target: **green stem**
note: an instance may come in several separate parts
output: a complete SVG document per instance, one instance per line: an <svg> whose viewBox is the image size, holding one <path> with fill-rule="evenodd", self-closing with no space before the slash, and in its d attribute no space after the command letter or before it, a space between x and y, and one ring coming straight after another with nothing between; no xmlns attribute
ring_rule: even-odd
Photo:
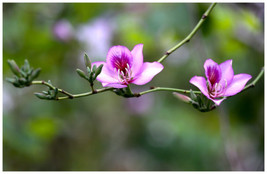
<svg viewBox="0 0 267 174"><path fill-rule="evenodd" d="M90 85L92 92L95 92L94 85L93 83L90 83Z"/></svg>
<svg viewBox="0 0 267 174"><path fill-rule="evenodd" d="M44 85L49 87L54 90L56 87L55 87L47 82L43 81L32 81L31 84L34 85ZM70 97L70 99L74 98L72 94L62 89L59 89L58 87L58 91L63 94L67 95L69 99Z"/></svg>
<svg viewBox="0 0 267 174"><path fill-rule="evenodd" d="M129 86L127 86L126 91L130 94L132 94L131 98L132 97L138 97L145 94L158 91L169 91L182 93L187 94L191 93L190 92L190 90L179 89L175 88L159 87L155 87L155 88L138 93L133 94ZM112 87L108 87L110 88L103 88L95 90L90 92L78 94L73 95L61 89L58 89L58 91L68 96L65 97L58 97L57 100L62 100L67 99L78 98L88 96L95 94L104 92L109 91L115 89ZM244 89L240 92L242 92L252 87L254 87L261 77L263 76L264 72L264 67L263 67L258 75L250 84L246 85ZM55 87L48 83L44 81L33 81L32 84L46 85L47 86L53 89L55 89ZM201 94L201 91L191 91L196 94Z"/></svg>
<svg viewBox="0 0 267 174"><path fill-rule="evenodd" d="M134 96L133 92L131 91L133 90L131 90L129 85L127 85L127 87L125 89L128 96Z"/></svg>
<svg viewBox="0 0 267 174"><path fill-rule="evenodd" d="M109 88L103 88L92 91L85 93L77 94L73 95L72 94L73 98L78 98L88 96L95 94L104 92L109 91L115 88L111 87ZM58 97L57 100L59 100L70 99L68 97Z"/></svg>
<svg viewBox="0 0 267 174"><path fill-rule="evenodd" d="M264 73L264 68L263 66L259 74L258 75L250 84L246 85L242 91L242 92L250 88L255 87L256 84L263 75Z"/></svg>
<svg viewBox="0 0 267 174"><path fill-rule="evenodd" d="M159 91L170 91L183 93L188 94L190 93L190 90L179 89L175 88L160 87L156 87L152 89L146 91L140 92L138 96L139 96L149 93ZM201 94L201 92L199 91L191 91L196 94Z"/></svg>
<svg viewBox="0 0 267 174"><path fill-rule="evenodd" d="M70 99L83 97L91 95L98 93L100 93L114 89L115 88L109 87L111 88L104 88L95 90L85 93L77 94L73 94L75 95L68 93L70 92L67 92L62 89L59 89L57 90L63 94L68 95L65 97L58 97L57 100ZM31 85L45 85L51 88L52 89L54 89L57 88L47 82L43 81L32 81Z"/></svg>
<svg viewBox="0 0 267 174"><path fill-rule="evenodd" d="M158 61L158 62L162 62L163 61L172 53L184 44L190 41L190 40L195 34L199 29L212 10L216 4L217 3L212 3L207 10L202 16L200 20L193 30L191 32L187 37L172 48L165 53L166 54L162 56Z"/></svg>

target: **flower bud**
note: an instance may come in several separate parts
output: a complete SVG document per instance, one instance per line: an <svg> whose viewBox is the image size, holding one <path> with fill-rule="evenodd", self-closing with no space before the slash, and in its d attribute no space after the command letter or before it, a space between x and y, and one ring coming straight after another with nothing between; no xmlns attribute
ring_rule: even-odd
<svg viewBox="0 0 267 174"><path fill-rule="evenodd" d="M102 64L96 69L95 74L95 78L101 73L103 66L103 64Z"/></svg>
<svg viewBox="0 0 267 174"><path fill-rule="evenodd" d="M29 72L30 70L30 65L27 59L25 59L23 69L25 72Z"/></svg>
<svg viewBox="0 0 267 174"><path fill-rule="evenodd" d="M191 88L190 91L190 95L192 100L196 101L197 100L197 96L196 95L192 90Z"/></svg>
<svg viewBox="0 0 267 174"><path fill-rule="evenodd" d="M30 80L32 81L33 80L39 76L41 70L42 69L38 68L36 69L32 72Z"/></svg>
<svg viewBox="0 0 267 174"><path fill-rule="evenodd" d="M81 77L87 79L86 75L85 74L82 70L78 69L76 69L76 71L79 75Z"/></svg>
<svg viewBox="0 0 267 174"><path fill-rule="evenodd" d="M88 66L91 70L91 63L90 59L87 55L86 53L84 56L84 61L87 68Z"/></svg>
<svg viewBox="0 0 267 174"><path fill-rule="evenodd" d="M40 99L49 99L49 96L47 96L41 93L34 93L34 95Z"/></svg>
<svg viewBox="0 0 267 174"><path fill-rule="evenodd" d="M8 63L12 71L16 76L20 76L20 70L15 61L13 60L8 60Z"/></svg>
<svg viewBox="0 0 267 174"><path fill-rule="evenodd" d="M23 85L28 82L27 81L25 78L21 77L20 79L19 77L19 83Z"/></svg>
<svg viewBox="0 0 267 174"><path fill-rule="evenodd" d="M179 94L181 93L174 92L173 95L177 98L186 103L190 103L192 101L191 98L185 95Z"/></svg>

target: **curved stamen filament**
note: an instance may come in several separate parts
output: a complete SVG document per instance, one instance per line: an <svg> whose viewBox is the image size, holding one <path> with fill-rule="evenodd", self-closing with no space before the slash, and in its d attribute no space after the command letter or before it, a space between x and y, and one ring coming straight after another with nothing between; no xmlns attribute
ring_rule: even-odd
<svg viewBox="0 0 267 174"><path fill-rule="evenodd" d="M227 82L224 78L225 82L224 86L220 83L216 83L213 85L212 86L210 82L207 83L210 96L210 97L214 98L223 97L223 96L225 92L225 90L227 86Z"/></svg>
<svg viewBox="0 0 267 174"><path fill-rule="evenodd" d="M119 81L124 84L128 84L132 79L132 72L128 63L127 63L125 68L121 69L118 69L114 68L114 72L115 71L117 72Z"/></svg>

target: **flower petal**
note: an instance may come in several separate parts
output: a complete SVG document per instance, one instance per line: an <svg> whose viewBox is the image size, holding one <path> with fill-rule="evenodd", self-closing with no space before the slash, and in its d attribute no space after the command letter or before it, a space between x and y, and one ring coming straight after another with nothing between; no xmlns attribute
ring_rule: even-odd
<svg viewBox="0 0 267 174"><path fill-rule="evenodd" d="M139 72L143 64L143 44L139 44L135 46L131 52L131 53L133 57L133 64L131 69L133 74L133 75L137 75Z"/></svg>
<svg viewBox="0 0 267 174"><path fill-rule="evenodd" d="M218 64L211 59L207 59L204 64L205 74L207 78L211 83L212 84L214 84L220 81L221 77L221 70Z"/></svg>
<svg viewBox="0 0 267 174"><path fill-rule="evenodd" d="M123 85L118 83L102 83L102 86L105 87L110 87L119 88L123 88L127 87L127 85Z"/></svg>
<svg viewBox="0 0 267 174"><path fill-rule="evenodd" d="M211 59L207 59L204 64L204 66L206 77L208 77L207 72L208 74L208 67L218 66L218 64Z"/></svg>
<svg viewBox="0 0 267 174"><path fill-rule="evenodd" d="M164 68L162 64L158 62L154 62L150 63L151 62L145 62L140 70L141 73L137 75L133 81L131 82L137 85L143 85L151 81L153 77L163 70L163 68Z"/></svg>
<svg viewBox="0 0 267 174"><path fill-rule="evenodd" d="M106 60L107 63L109 68L110 68L113 72L114 68L119 69L123 69L127 67L127 63L131 68L132 64L133 58L131 53L129 49L127 47L118 45L119 46L114 46L109 49Z"/></svg>
<svg viewBox="0 0 267 174"><path fill-rule="evenodd" d="M248 74L236 74L238 75L234 75L232 82L229 85L226 90L224 96L231 96L236 94L243 90L243 89L248 81L252 78L252 76Z"/></svg>
<svg viewBox="0 0 267 174"><path fill-rule="evenodd" d="M103 65L103 67L101 73L97 76L97 80L101 82L102 83L117 83L120 81L116 78L117 76L117 74L109 69L108 66L106 62L96 62L92 63L92 68L94 64L95 65L97 66L97 67L101 65L102 63Z"/></svg>
<svg viewBox="0 0 267 174"><path fill-rule="evenodd" d="M210 98L208 99L212 100L218 107L222 101L226 99L227 98L218 99L214 99Z"/></svg>
<svg viewBox="0 0 267 174"><path fill-rule="evenodd" d="M220 82L224 87L225 83L225 79L228 85L229 84L230 84L234 76L234 72L232 66L232 60L228 60L224 62L219 65L221 70L222 75L221 78L221 82Z"/></svg>
<svg viewBox="0 0 267 174"><path fill-rule="evenodd" d="M189 82L199 88L199 89L205 96L209 98L208 90L207 88L206 79L204 77L200 76L195 76L191 78Z"/></svg>

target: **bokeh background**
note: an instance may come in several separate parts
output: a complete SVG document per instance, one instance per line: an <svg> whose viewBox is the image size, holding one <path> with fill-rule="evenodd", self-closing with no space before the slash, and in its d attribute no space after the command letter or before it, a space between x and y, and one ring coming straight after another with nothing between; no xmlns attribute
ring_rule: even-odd
<svg viewBox="0 0 267 174"><path fill-rule="evenodd" d="M171 92L160 92L147 94L137 99L126 99L109 92L88 97L71 100L55 101L40 100L32 94L48 89L42 85L19 89L3 80L3 170L8 171L69 171L112 171L116 170L153 171L158 170L185 171L264 170L264 83L262 78L254 88L224 101L219 108L207 113L202 113L174 97ZM209 3L165 3L23 3L3 3L3 79L13 76L7 64L7 59L13 59L21 66L27 58L33 67L42 67L42 72L38 79L43 80L51 80L53 84L72 93L86 92L90 90L89 84L75 73L76 67L85 70L83 56L85 51L93 61L105 60L108 49L114 45L126 45L130 50L137 44L144 43L144 61L157 61L168 50L190 33L208 7ZM249 73L255 78L264 64L264 4L234 4L218 3L201 28L191 41L173 53L163 63L165 69L148 84L143 86L132 85L132 89L136 92L148 89L152 86L162 86L186 89L197 89L188 82L193 75L204 75L203 63L208 57L219 63L232 58L235 73ZM97 83L96 87L101 89L101 84Z"/></svg>

